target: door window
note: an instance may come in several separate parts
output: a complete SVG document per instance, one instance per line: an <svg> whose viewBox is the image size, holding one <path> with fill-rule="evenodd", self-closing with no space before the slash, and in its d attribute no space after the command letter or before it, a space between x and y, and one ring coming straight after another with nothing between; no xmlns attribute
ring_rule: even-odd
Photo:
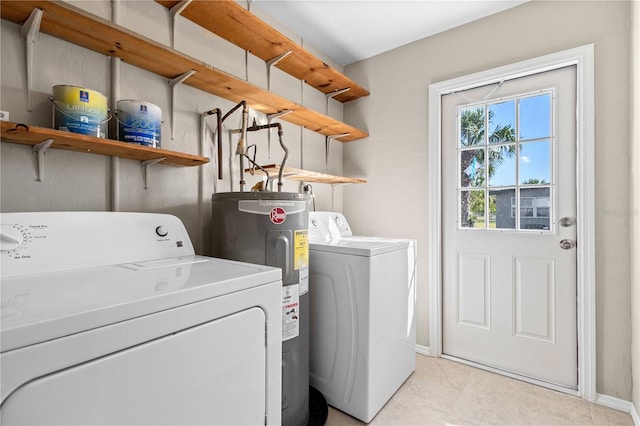
<svg viewBox="0 0 640 426"><path fill-rule="evenodd" d="M458 229L536 231L551 232L553 220L553 150L554 137L553 108L554 94L553 89L479 104L464 105L457 108L458 128Z"/></svg>

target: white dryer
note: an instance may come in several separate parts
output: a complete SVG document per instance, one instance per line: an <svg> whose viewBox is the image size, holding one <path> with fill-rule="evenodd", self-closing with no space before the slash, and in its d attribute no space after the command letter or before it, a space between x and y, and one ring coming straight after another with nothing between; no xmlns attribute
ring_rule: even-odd
<svg viewBox="0 0 640 426"><path fill-rule="evenodd" d="M6 213L1 215L2 266L1 299L1 425L25 424L108 425L280 424L281 416L281 280L281 269L195 255L184 225L176 217L162 214L88 212Z"/></svg>
<svg viewBox="0 0 640 426"><path fill-rule="evenodd" d="M328 404L368 423L415 370L415 319L416 249L415 240L353 236L348 223L342 213L328 212L310 212L309 225L310 342L310 384L322 393Z"/></svg>

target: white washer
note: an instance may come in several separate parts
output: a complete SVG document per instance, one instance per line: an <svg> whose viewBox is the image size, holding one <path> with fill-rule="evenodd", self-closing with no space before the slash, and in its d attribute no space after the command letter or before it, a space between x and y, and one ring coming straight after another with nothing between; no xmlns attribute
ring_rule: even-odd
<svg viewBox="0 0 640 426"><path fill-rule="evenodd" d="M329 212L310 212L309 229L310 340L310 384L323 394L330 405L368 423L415 370L415 293L416 251L415 240L353 236L347 221L341 213Z"/></svg>
<svg viewBox="0 0 640 426"><path fill-rule="evenodd" d="M143 213L70 212L48 213L2 213L1 398L0 415L2 424L111 424L172 424L281 424L281 269L195 255L185 227L175 216Z"/></svg>

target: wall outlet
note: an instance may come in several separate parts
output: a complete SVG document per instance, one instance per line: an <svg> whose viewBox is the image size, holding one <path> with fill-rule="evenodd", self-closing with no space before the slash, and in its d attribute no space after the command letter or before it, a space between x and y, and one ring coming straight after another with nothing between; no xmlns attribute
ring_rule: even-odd
<svg viewBox="0 0 640 426"><path fill-rule="evenodd" d="M7 111L0 111L0 121L9 121L9 112Z"/></svg>

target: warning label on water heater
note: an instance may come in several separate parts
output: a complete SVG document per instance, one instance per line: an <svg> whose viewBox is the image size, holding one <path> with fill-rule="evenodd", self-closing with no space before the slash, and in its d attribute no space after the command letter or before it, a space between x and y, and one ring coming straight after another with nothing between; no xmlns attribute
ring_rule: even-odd
<svg viewBox="0 0 640 426"><path fill-rule="evenodd" d="M291 285L282 287L282 342L299 336L299 284L294 285Z"/></svg>
<svg viewBox="0 0 640 426"><path fill-rule="evenodd" d="M308 230L295 230L294 241L294 269L298 270L304 267L308 266L309 261L308 238Z"/></svg>

